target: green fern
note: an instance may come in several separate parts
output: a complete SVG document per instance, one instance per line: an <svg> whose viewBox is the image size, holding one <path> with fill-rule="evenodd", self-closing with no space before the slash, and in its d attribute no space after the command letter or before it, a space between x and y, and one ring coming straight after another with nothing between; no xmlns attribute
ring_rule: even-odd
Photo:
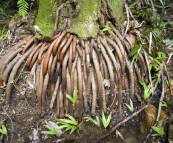
<svg viewBox="0 0 173 143"><path fill-rule="evenodd" d="M23 18L28 14L29 6L29 2L34 2L36 0L31 0L28 2L29 1L23 0L18 0L17 4L18 6L18 12L19 16L22 16Z"/></svg>

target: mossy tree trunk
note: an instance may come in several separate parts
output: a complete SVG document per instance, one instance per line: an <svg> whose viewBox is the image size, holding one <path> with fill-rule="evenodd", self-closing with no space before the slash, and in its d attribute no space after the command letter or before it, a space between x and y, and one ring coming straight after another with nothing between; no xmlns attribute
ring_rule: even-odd
<svg viewBox="0 0 173 143"><path fill-rule="evenodd" d="M68 27L68 31L77 35L82 39L86 39L92 37L96 37L99 31L99 28L101 24L98 22L101 16L100 14L102 10L103 11L107 14L109 14L111 19L118 24L119 24L123 16L123 4L121 0L69 0L39 0L39 7L37 17L35 23L41 30L43 35L46 36L51 37L55 31L55 30L59 30L63 28L63 23L65 18L69 18L70 20L70 27ZM57 17L58 17L57 29L54 29L55 22ZM56 14L57 12L58 10L58 15Z"/></svg>

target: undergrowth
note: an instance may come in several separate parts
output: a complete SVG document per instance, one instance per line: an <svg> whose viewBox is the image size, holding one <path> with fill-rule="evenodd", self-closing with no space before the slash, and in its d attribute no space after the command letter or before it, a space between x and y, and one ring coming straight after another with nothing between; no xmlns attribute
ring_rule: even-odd
<svg viewBox="0 0 173 143"><path fill-rule="evenodd" d="M29 10L29 7L31 3L35 1L36 0L28 0L30 1L24 0L19 0L17 1L18 11L18 15L24 17L28 14Z"/></svg>

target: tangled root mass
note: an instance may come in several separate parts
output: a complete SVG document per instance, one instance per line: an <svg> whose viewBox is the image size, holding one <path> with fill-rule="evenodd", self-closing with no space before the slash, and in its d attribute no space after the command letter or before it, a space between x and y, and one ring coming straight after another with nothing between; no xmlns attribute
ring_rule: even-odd
<svg viewBox="0 0 173 143"><path fill-rule="evenodd" d="M97 39L81 40L75 35L63 30L54 36L51 42L35 42L33 34L18 43L7 53L0 59L1 70L0 71L0 83L2 87L2 81L7 86L5 90L6 102L10 103L13 79L22 64L25 60L25 70L31 71L31 70L36 72L36 87L37 99L38 113L43 115L48 108L56 108L57 117L62 117L66 114L73 115L81 121L82 115L90 114L94 116L102 110L105 112L109 112L113 110L121 111L124 97L133 99L135 95L140 92L140 88L139 83L142 78L146 80L148 79L147 68L144 58L143 53L140 53L139 60L130 67L131 62L128 56L129 52L131 51L136 40L136 36L131 33L126 34L124 39L110 21L109 24L111 28L112 29L102 34L98 35ZM73 91L77 91L77 102L73 105L70 100L66 96L66 94L72 95ZM51 99L49 107L46 107L48 89L51 89Z"/></svg>

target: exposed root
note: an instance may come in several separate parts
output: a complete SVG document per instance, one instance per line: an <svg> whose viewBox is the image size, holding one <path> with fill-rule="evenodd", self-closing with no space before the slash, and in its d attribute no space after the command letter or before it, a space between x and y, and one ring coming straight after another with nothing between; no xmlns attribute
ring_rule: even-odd
<svg viewBox="0 0 173 143"><path fill-rule="evenodd" d="M23 62L31 52L33 49L33 47L31 47L26 53L21 56L21 57L15 65L12 70L8 80L8 84L6 88L6 92L5 90L6 94L6 101L8 105L10 102L10 97L12 88L13 80L19 68Z"/></svg>
<svg viewBox="0 0 173 143"><path fill-rule="evenodd" d="M97 88L95 76L93 67L91 72L92 76L92 95L93 93L92 98L92 106L91 113L93 117L94 115L95 117L96 113L95 110L96 112L97 100L97 94L98 96L97 91L98 91Z"/></svg>
<svg viewBox="0 0 173 143"><path fill-rule="evenodd" d="M11 50L1 58L0 62L1 66L0 73L0 85L3 86L3 80L6 84L7 82L6 95L7 104L10 102L10 94L11 92L13 79L19 68L27 57L26 66L26 70L31 70L34 64L36 69L36 86L37 96L38 114L44 116L46 109L47 102L46 101L46 94L48 89L51 88L51 92L52 96L51 101L48 105L52 109L57 102L56 109L57 107L57 116L61 118L66 114L73 115L81 121L83 114L87 114L91 113L94 117L98 112L104 110L104 112L115 109L121 112L122 98L123 93L129 95L130 92L130 98L133 98L135 93L139 92L138 82L144 77L147 82L149 78L148 71L143 52L139 52L139 59L137 63L134 63L132 68L130 68L130 61L127 55L128 55L136 41L136 36L132 33L126 31L124 35L122 36L113 24L107 20L106 12L102 9L102 19L101 23L107 23L112 29L103 33L95 39L82 40L72 33L67 32L66 28L69 26L66 18L63 29L57 32L59 34L54 35L50 43L42 41L37 42L34 40L34 36L30 35L27 39L25 39L14 46L14 50ZM72 95L74 90L77 92L77 102L73 105L70 100L66 96L66 94ZM17 56L22 50L22 57ZM144 68L144 70L140 69Z"/></svg>
<svg viewBox="0 0 173 143"><path fill-rule="evenodd" d="M49 75L48 72L44 78L43 84L42 95L42 112L41 116L45 116L44 115L46 111L46 96L47 88L49 80Z"/></svg>
<svg viewBox="0 0 173 143"><path fill-rule="evenodd" d="M22 54L22 55L25 54L25 53L33 42L34 42L34 36L31 36L31 38L30 36L28 40L27 38L26 44L23 49Z"/></svg>
<svg viewBox="0 0 173 143"><path fill-rule="evenodd" d="M83 106L83 93L82 95L83 87L83 82L82 84L83 80L82 73L81 63L81 59L79 58L78 57L77 66L77 72L78 78L77 76L78 80L77 82L78 84L78 96L79 100L78 111L78 118L80 122L82 120Z"/></svg>
<svg viewBox="0 0 173 143"><path fill-rule="evenodd" d="M100 45L101 50L104 58L108 67L109 74L110 84L110 93L111 99L110 97L111 101L113 101L115 94L114 90L115 88L115 84L114 75L112 62L110 61L109 57L106 52L106 51L102 45Z"/></svg>

